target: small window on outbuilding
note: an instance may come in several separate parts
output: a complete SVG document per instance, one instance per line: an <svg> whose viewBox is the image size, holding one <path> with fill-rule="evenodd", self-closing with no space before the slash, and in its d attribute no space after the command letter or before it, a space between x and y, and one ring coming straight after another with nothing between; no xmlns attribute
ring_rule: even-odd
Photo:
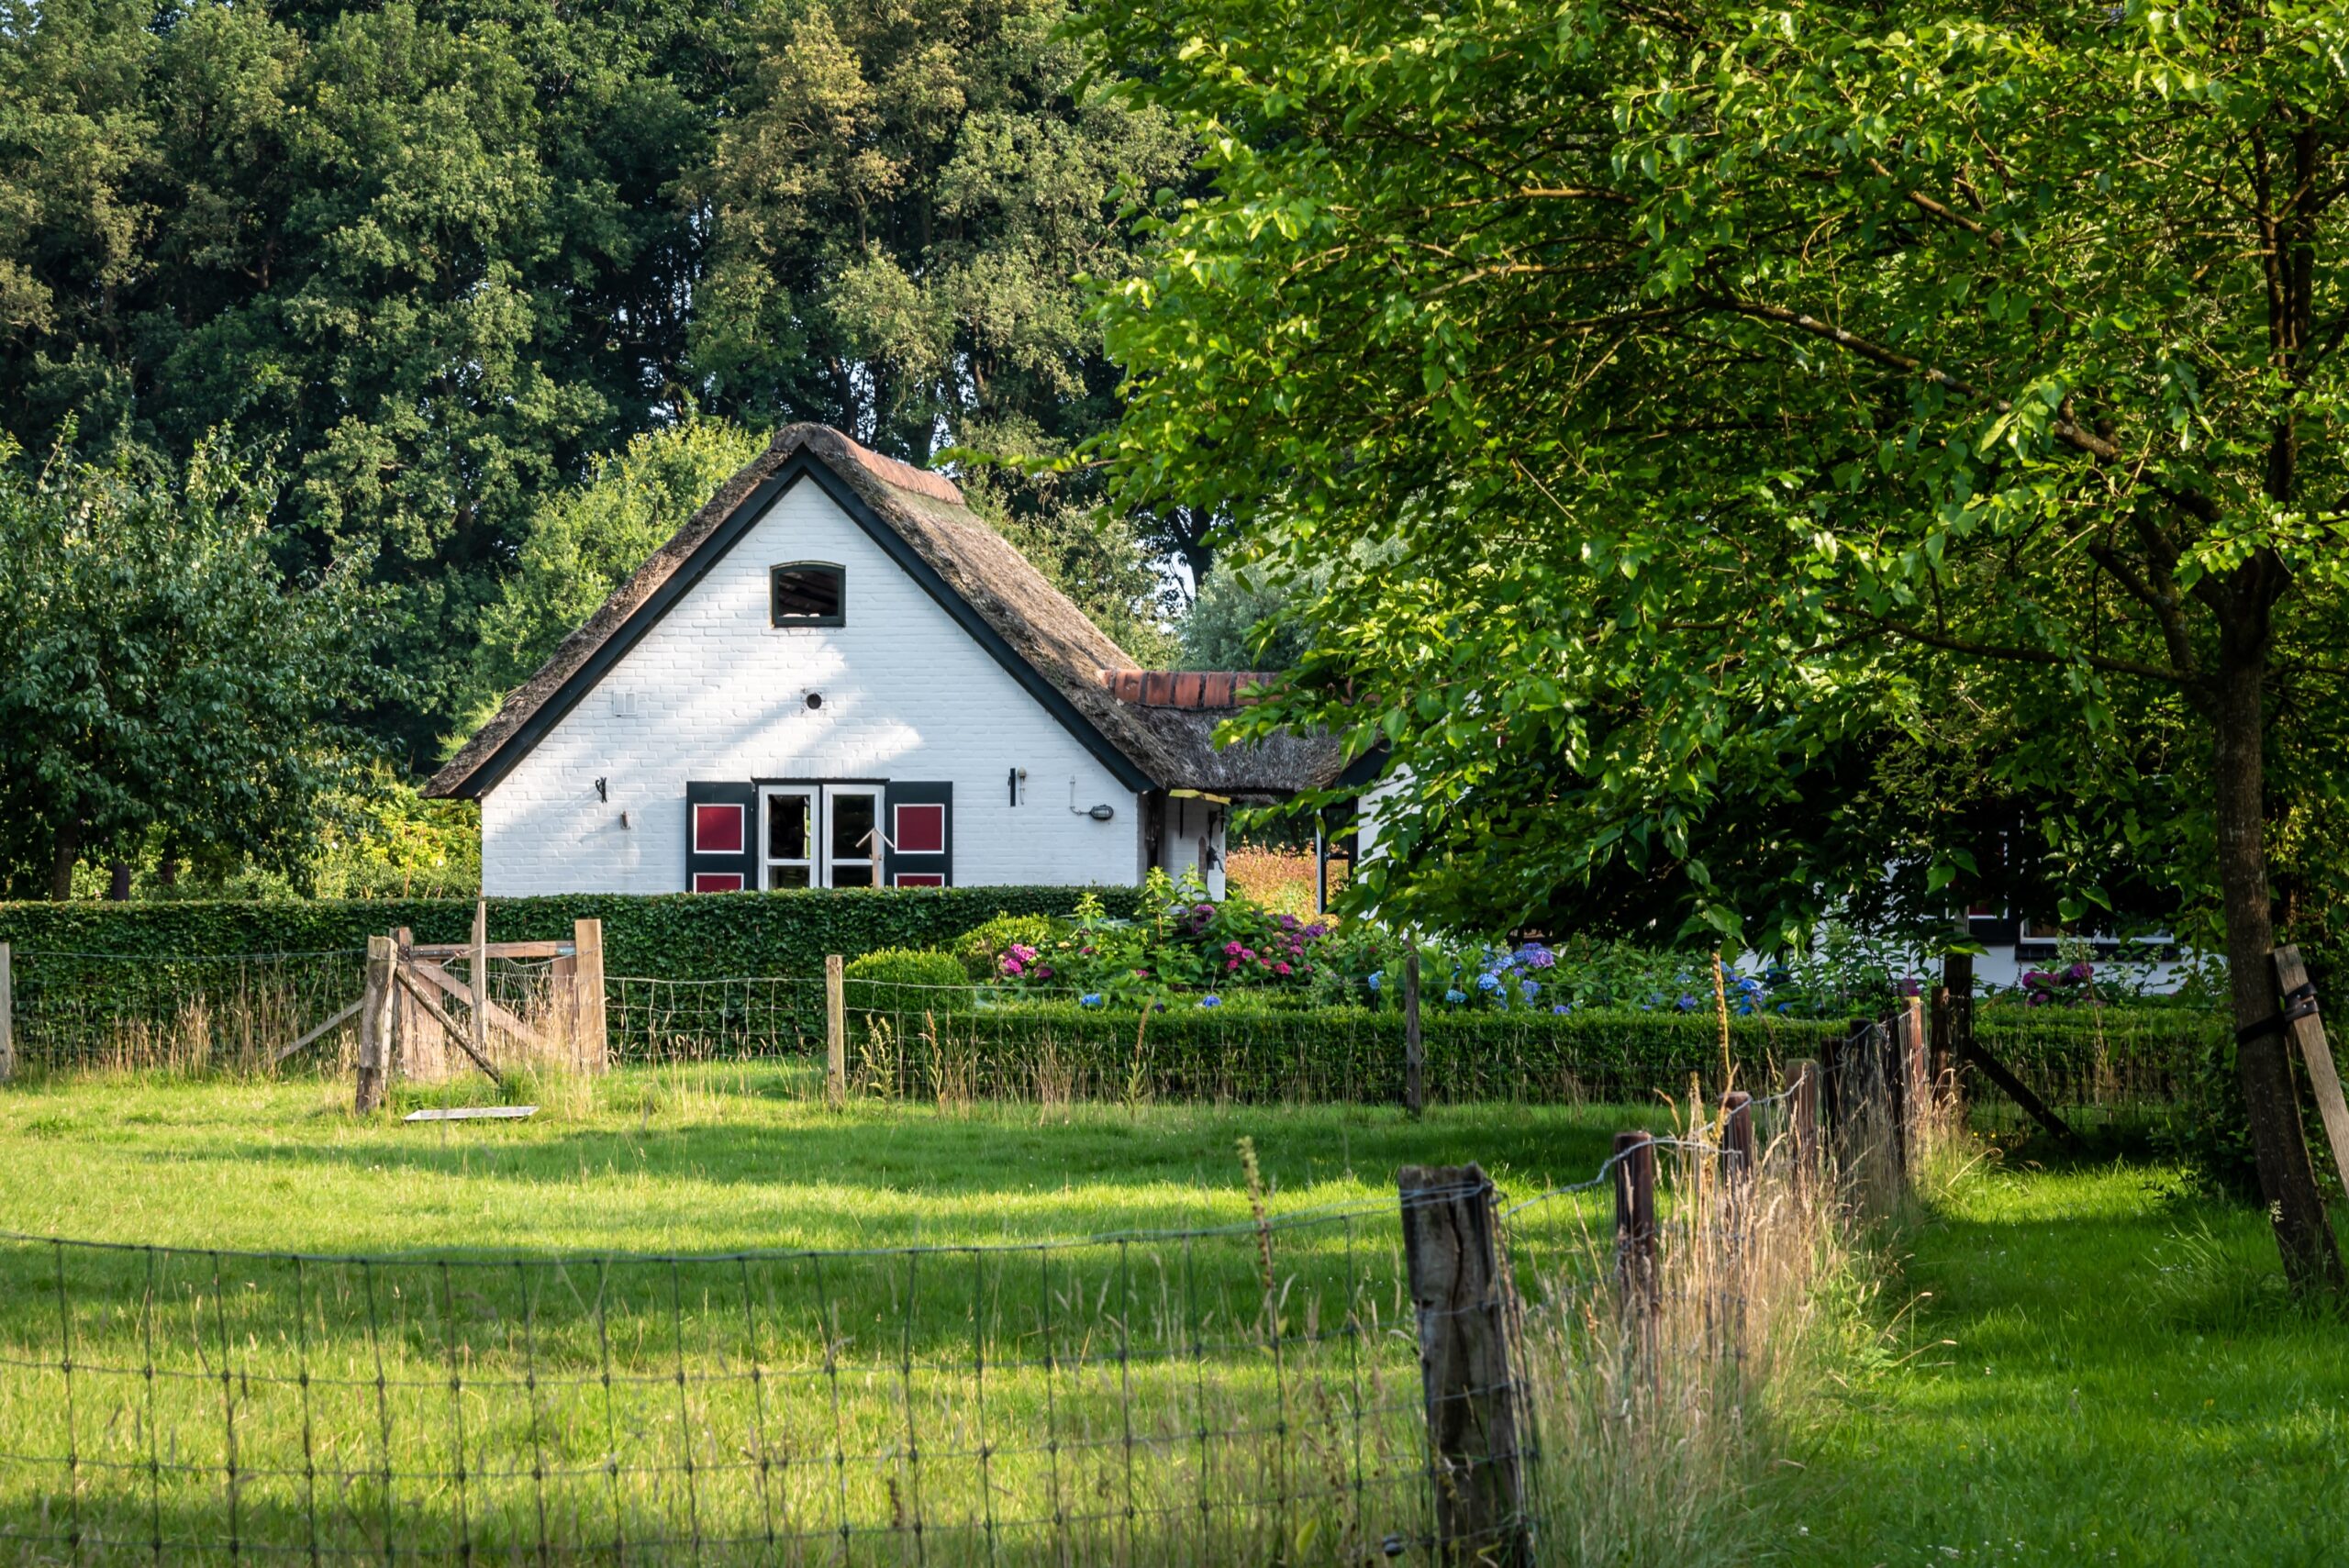
<svg viewBox="0 0 2349 1568"><path fill-rule="evenodd" d="M771 621L777 628L844 626L844 567L814 562L775 565L771 572Z"/></svg>

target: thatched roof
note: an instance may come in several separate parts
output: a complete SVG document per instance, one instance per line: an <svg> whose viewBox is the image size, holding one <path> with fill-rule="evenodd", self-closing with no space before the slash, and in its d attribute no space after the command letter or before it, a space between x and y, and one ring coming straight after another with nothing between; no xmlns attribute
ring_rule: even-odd
<svg viewBox="0 0 2349 1568"><path fill-rule="evenodd" d="M1132 661L992 527L967 508L958 488L947 477L880 456L828 427L799 423L779 430L763 452L732 478L580 627L425 787L430 796L477 796L486 792L724 550L791 483L812 476L913 573L1044 704L1132 786L1282 794L1327 783L1344 764L1336 742L1314 737L1218 750L1210 740L1219 712L1121 701L1111 675L1132 672ZM1230 702L1241 684L1237 677L1211 677Z"/></svg>

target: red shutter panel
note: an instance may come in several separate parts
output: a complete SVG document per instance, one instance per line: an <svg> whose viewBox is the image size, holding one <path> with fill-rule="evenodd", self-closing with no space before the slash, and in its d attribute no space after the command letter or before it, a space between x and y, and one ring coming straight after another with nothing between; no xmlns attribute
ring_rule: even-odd
<svg viewBox="0 0 2349 1568"><path fill-rule="evenodd" d="M891 886L952 886L952 784L949 783L891 782L885 785L884 805L887 816L885 873Z"/></svg>
<svg viewBox="0 0 2349 1568"><path fill-rule="evenodd" d="M749 890L758 887L756 848L757 790L752 784L720 782L691 782L687 783L685 888L697 893Z"/></svg>

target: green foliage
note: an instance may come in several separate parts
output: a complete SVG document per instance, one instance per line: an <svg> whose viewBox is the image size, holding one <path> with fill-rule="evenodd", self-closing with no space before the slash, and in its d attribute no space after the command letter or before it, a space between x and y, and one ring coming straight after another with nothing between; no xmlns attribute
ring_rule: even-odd
<svg viewBox="0 0 2349 1568"><path fill-rule="evenodd" d="M1015 945L1039 946L1052 940L1059 929L1050 915L999 913L969 929L951 949L967 979L983 981L1000 976L999 961L1004 952Z"/></svg>
<svg viewBox="0 0 2349 1568"><path fill-rule="evenodd" d="M406 629L395 661L419 686L375 716L423 761L457 695L474 628L532 496L678 400L685 331L678 294L702 247L695 213L669 193L707 155L715 90L709 47L727 39L723 8L683 0L625 9L392 5L279 8L99 0L90 5L11 5L0 38L0 372L10 428L28 444L43 441L75 410L92 439L129 444L169 467L219 425L274 436L297 480L281 506L316 560L344 544L364 547L399 595Z"/></svg>
<svg viewBox="0 0 2349 1568"><path fill-rule="evenodd" d="M271 471L207 440L170 481L89 463L62 445L36 474L0 439L0 885L66 897L77 862L138 856L151 837L173 860L240 858L279 873L300 874L339 800L365 797L364 741L344 720L351 704L384 686L369 660L378 628L372 599L347 567L287 590L280 586L268 517L277 489Z"/></svg>
<svg viewBox="0 0 2349 1568"><path fill-rule="evenodd" d="M2335 190L2349 147L2349 56L2335 11L2079 6L1950 15L1926 6L1620 8L1283 6L1253 0L1128 1L1087 11L1137 102L1178 113L1207 139L1213 194L1161 223L1152 271L1108 292L1108 345L1130 375L1126 419L1102 449L1126 504L1220 515L1255 557L1332 572L1307 615L1319 632L1289 698L1246 715L1247 728L1317 723L1393 753L1399 785L1348 896L1429 924L1494 930L1592 893L1620 923L1798 944L1834 897L1881 880L1888 842L1941 892L1974 852L1922 793L1876 821L1838 813L1890 739L1972 711L1993 721L1956 742L1996 769L2006 829L2046 825L2064 895L2095 905L2099 859L2133 858L2172 899L2211 896L2222 843L2257 847L2259 789L2209 765L2266 739L2269 811L2296 820L2340 795L2349 555L2340 520L2349 367L2323 324L2343 319L2349 206L2285 192ZM2260 904L2257 856L2230 863L2240 910ZM2238 970L2259 960L2247 912L2230 934Z"/></svg>
<svg viewBox="0 0 2349 1568"><path fill-rule="evenodd" d="M349 549L371 556L399 612L387 662L411 682L365 716L415 772L515 669L629 544L631 523L665 508L594 463L696 406L753 428L817 417L917 462L949 441L985 453L1061 454L1113 417L1115 381L1077 278L1132 272L1119 203L1184 181L1191 145L1163 112L1120 106L1085 81L1080 50L1056 36L1061 0L931 0L885 8L801 0L520 7L493 0L252 6L149 0L0 1L0 427L38 450L77 412L84 439L160 474L221 427L273 439L293 480L278 504L283 566L314 569ZM1147 644L1149 592L1122 523L1085 528L1099 484L1079 469L1051 487L1004 481L1066 581L1137 617L1111 632ZM568 510L543 498L600 477ZM559 581L575 544L583 573L573 593ZM501 584L518 563L526 582L511 602Z"/></svg>
<svg viewBox="0 0 2349 1568"><path fill-rule="evenodd" d="M1287 670L1298 662L1304 653L1309 634L1295 617L1295 592L1236 563L1227 563L1208 576L1178 626L1183 668L1211 671Z"/></svg>
<svg viewBox="0 0 2349 1568"><path fill-rule="evenodd" d="M637 438L623 450L596 459L582 484L546 495L528 515L518 560L484 614L462 726L466 734L489 718L508 691L529 678L577 628L706 502L722 483L757 456L764 438L719 419L694 418Z"/></svg>
<svg viewBox="0 0 2349 1568"><path fill-rule="evenodd" d="M715 242L695 325L695 366L724 404L823 419L891 451L929 458L939 431L976 450L1047 451L1107 422L1112 383L1078 279L1129 276L1132 267L1115 221L1120 200L1182 179L1190 144L1163 110L1124 107L1085 79L1085 58L1056 31L1067 13L1062 0L996 6L951 0L893 7L798 0L763 10L752 22L738 91L707 171L694 182L714 215Z"/></svg>
<svg viewBox="0 0 2349 1568"><path fill-rule="evenodd" d="M963 963L953 953L941 950L893 947L876 950L848 962L843 968L846 999L849 1006L919 1009L933 1006L941 1008L960 1005L971 991Z"/></svg>

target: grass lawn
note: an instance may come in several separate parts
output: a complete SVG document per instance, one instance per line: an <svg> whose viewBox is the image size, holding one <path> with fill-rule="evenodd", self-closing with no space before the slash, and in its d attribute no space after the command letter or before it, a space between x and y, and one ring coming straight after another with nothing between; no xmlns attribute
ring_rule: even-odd
<svg viewBox="0 0 2349 1568"><path fill-rule="evenodd" d="M1620 1127L1662 1125L1655 1107L1436 1106L1418 1124L1391 1109L1354 1106L978 1106L958 1116L918 1105L860 1104L839 1115L811 1104L789 1065L621 1069L595 1086L591 1104L560 1089L532 1121L403 1125L395 1116L423 1105L490 1102L485 1083L395 1093L390 1117L353 1122L345 1082L48 1081L0 1093L0 1230L184 1246L341 1252L473 1250L696 1251L955 1244L1236 1223L1251 1217L1236 1140L1252 1137L1274 1209L1392 1200L1397 1165L1479 1162L1505 1190L1530 1192L1589 1175Z"/></svg>
<svg viewBox="0 0 2349 1568"><path fill-rule="evenodd" d="M1914 1301L1887 1340L1883 1363L1855 1374L1785 1514L1798 1560L1839 1563L2320 1564L2349 1561L2349 1325L2299 1310L2286 1300L2266 1219L2255 1208L2193 1196L2176 1170L2115 1163L2100 1167L1985 1170L1965 1179L1898 1245L1906 1259L1892 1295Z"/></svg>
<svg viewBox="0 0 2349 1568"><path fill-rule="evenodd" d="M0 1558L93 1562L236 1560L1059 1562L1361 1562L1425 1532L1424 1423L1392 1183L1397 1164L1479 1162L1513 1195L1589 1176L1619 1128L1659 1120L1653 1109L1450 1107L1418 1122L1364 1106L974 1108L867 1105L827 1114L782 1067L623 1070L592 1085L546 1085L549 1111L530 1122L354 1123L341 1083L36 1082L0 1094L0 1230L133 1244L120 1251L0 1243ZM1570 1256L1604 1195L1531 1209L1515 1226L1520 1259ZM1260 1233L1236 1140L1252 1139L1273 1229ZM403 1094L393 1108L484 1094L462 1087Z"/></svg>

